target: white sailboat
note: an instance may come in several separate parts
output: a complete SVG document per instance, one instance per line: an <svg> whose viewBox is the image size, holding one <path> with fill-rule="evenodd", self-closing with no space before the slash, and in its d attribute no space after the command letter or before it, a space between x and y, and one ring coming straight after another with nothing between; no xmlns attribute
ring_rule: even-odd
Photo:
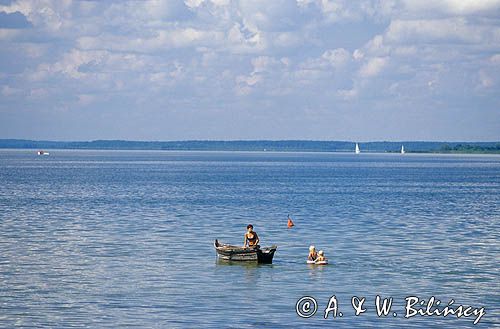
<svg viewBox="0 0 500 329"><path fill-rule="evenodd" d="M401 154L405 154L404 146L402 144L401 149Z"/></svg>
<svg viewBox="0 0 500 329"><path fill-rule="evenodd" d="M360 149L358 143L356 143L355 150L355 154L360 154Z"/></svg>

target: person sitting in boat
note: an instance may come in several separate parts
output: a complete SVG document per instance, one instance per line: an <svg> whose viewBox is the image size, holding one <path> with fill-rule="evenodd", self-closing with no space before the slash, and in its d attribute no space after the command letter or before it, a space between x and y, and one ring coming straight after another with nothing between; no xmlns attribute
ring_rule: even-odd
<svg viewBox="0 0 500 329"><path fill-rule="evenodd" d="M326 262L327 260L325 256L324 255L323 249L318 252L318 256L315 261L317 262L315 263L322 262Z"/></svg>
<svg viewBox="0 0 500 329"><path fill-rule="evenodd" d="M244 240L244 246L242 247L257 247L258 249L259 238L256 232L253 231L253 226L254 225L251 224L247 225L247 232L245 233Z"/></svg>
<svg viewBox="0 0 500 329"><path fill-rule="evenodd" d="M316 251L315 246L311 245L309 248L309 253L307 259L309 261L315 261L318 256L318 255Z"/></svg>

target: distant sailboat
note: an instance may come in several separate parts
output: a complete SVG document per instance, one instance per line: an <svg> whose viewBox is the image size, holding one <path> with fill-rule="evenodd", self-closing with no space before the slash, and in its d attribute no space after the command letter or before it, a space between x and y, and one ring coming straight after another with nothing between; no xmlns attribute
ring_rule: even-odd
<svg viewBox="0 0 500 329"><path fill-rule="evenodd" d="M356 143L355 150L355 154L360 154L360 149L358 143Z"/></svg>
<svg viewBox="0 0 500 329"><path fill-rule="evenodd" d="M405 154L404 146L402 144L401 149L401 154Z"/></svg>

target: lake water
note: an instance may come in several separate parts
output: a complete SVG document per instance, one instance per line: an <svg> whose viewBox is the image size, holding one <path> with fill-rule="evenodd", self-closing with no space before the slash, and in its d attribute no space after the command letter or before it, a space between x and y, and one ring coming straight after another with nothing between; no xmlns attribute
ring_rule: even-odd
<svg viewBox="0 0 500 329"><path fill-rule="evenodd" d="M461 304L486 309L477 327L500 327L500 156L452 155L287 153L118 151L84 151L50 150L50 156L37 156L32 150L0 150L0 327L86 327L221 328L388 327L449 328L472 327L475 317L405 317L405 297L414 296L427 300L434 295L445 307L452 298L456 307ZM252 222L264 245L278 244L272 266L218 262L212 245L215 238L234 244L242 244L245 226ZM318 312L312 318L301 318L296 313L296 303L303 296L315 297ZM323 250L331 264L323 267L306 265L305 260L310 243ZM377 318L374 301L377 295L394 298L390 316ZM342 316L323 318L325 308L334 294ZM351 302L353 296L366 297L366 312L356 317ZM287 214L293 218L296 227L287 230Z"/></svg>

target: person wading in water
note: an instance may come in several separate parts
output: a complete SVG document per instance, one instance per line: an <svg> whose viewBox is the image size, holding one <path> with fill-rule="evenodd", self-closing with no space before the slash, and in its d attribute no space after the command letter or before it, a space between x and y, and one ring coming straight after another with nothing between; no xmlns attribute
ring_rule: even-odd
<svg viewBox="0 0 500 329"><path fill-rule="evenodd" d="M315 261L318 257L318 253L316 251L315 246L311 245L309 248L309 252L307 260L310 261Z"/></svg>

